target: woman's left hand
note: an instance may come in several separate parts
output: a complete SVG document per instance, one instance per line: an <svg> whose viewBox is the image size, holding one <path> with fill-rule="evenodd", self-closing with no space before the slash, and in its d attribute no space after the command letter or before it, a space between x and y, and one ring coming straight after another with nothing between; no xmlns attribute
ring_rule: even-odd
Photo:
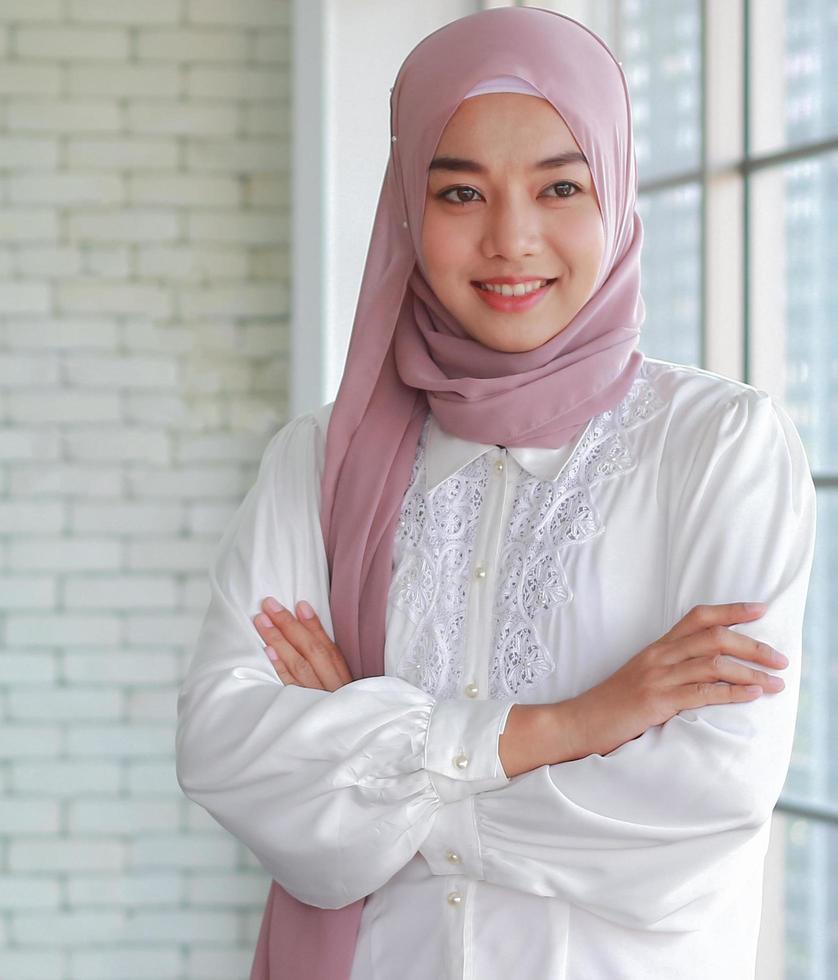
<svg viewBox="0 0 838 980"><path fill-rule="evenodd" d="M285 685L293 684L309 688L333 691L353 680L349 667L339 649L326 632L316 614L306 619L303 615L302 603L298 603L297 610L300 615L299 620L271 596L262 601L262 612L253 618L254 625L266 646L266 654L270 657L269 648L275 652L276 659L271 658L277 673Z"/></svg>

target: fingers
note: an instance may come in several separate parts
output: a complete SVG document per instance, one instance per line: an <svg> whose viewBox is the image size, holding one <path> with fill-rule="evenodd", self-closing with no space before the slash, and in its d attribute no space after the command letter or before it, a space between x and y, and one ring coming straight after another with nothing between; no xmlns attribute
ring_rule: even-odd
<svg viewBox="0 0 838 980"><path fill-rule="evenodd" d="M300 623L290 611L282 607L269 597L262 604L263 612L254 617L253 621L262 640L277 652L279 661L302 686L333 691L352 680L348 667L336 647L325 632L318 618L313 625Z"/></svg>
<svg viewBox="0 0 838 980"><path fill-rule="evenodd" d="M696 605L663 636L664 640L678 639L717 624L725 626L751 621L764 615L767 609L766 603L756 603L736 602L725 604L704 604Z"/></svg>
<svg viewBox="0 0 838 980"><path fill-rule="evenodd" d="M763 664L774 669L783 669L789 665L788 658L768 644L723 626L716 624L686 637L676 642L671 641L663 645L659 654L659 662L670 665L692 657L704 658L715 653L724 653L746 660Z"/></svg>

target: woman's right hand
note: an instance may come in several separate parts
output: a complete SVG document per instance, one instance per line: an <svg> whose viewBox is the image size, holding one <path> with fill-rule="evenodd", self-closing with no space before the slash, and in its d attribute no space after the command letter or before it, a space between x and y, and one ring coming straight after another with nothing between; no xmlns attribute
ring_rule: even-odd
<svg viewBox="0 0 838 980"><path fill-rule="evenodd" d="M607 679L576 697L576 714L586 754L606 755L621 745L641 735L650 727L664 723L683 709L713 704L755 700L765 692L777 692L785 686L781 678L730 660L725 654L778 669L788 666L788 659L767 644L727 628L731 624L747 622L764 615L765 607L749 612L742 603L695 606L666 634L642 650Z"/></svg>

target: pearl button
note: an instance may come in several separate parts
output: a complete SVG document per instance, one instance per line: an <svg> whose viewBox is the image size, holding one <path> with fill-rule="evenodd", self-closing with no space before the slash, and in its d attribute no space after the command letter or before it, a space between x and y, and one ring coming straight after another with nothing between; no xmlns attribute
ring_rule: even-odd
<svg viewBox="0 0 838 980"><path fill-rule="evenodd" d="M454 851L448 849L446 856L449 862L454 863L460 863L461 859L460 855Z"/></svg>
<svg viewBox="0 0 838 980"><path fill-rule="evenodd" d="M395 143L397 141L397 137L396 136L392 136L390 141Z"/></svg>
<svg viewBox="0 0 838 980"><path fill-rule="evenodd" d="M496 460L495 467L498 473L502 473L504 469L504 462L501 460Z"/></svg>
<svg viewBox="0 0 838 980"><path fill-rule="evenodd" d="M477 685L473 683L471 683L464 689L468 697L473 698L477 696L479 692L479 689Z"/></svg>
<svg viewBox="0 0 838 980"><path fill-rule="evenodd" d="M467 755L462 754L453 758L453 763L457 768L462 769L466 769L469 763L469 759Z"/></svg>
<svg viewBox="0 0 838 980"><path fill-rule="evenodd" d="M458 891L453 891L447 895L447 901L452 905L460 905L462 901L462 894Z"/></svg>
<svg viewBox="0 0 838 980"><path fill-rule="evenodd" d="M478 579L485 579L487 572L486 568L481 562L476 566L475 573L475 577Z"/></svg>

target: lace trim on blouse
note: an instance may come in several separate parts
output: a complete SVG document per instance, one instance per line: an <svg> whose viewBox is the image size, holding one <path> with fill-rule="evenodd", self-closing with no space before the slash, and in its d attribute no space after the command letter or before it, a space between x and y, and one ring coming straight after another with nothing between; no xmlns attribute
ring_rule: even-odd
<svg viewBox="0 0 838 980"><path fill-rule="evenodd" d="M594 417L555 481L543 481L524 470L520 476L498 559L506 574L495 595L493 619L493 645L489 670L489 693L492 698L510 697L556 670L556 662L537 632L545 613L572 601L573 595L558 549L585 541L605 531L592 491L602 481L631 471L638 465L626 433L658 413L665 404L646 375L645 362L628 393L618 405ZM396 673L441 700L459 698L463 667L464 635L473 555L482 503L490 477L486 452L428 492L425 483L425 453L430 416L425 421L395 535L394 570L388 600L417 626Z"/></svg>

